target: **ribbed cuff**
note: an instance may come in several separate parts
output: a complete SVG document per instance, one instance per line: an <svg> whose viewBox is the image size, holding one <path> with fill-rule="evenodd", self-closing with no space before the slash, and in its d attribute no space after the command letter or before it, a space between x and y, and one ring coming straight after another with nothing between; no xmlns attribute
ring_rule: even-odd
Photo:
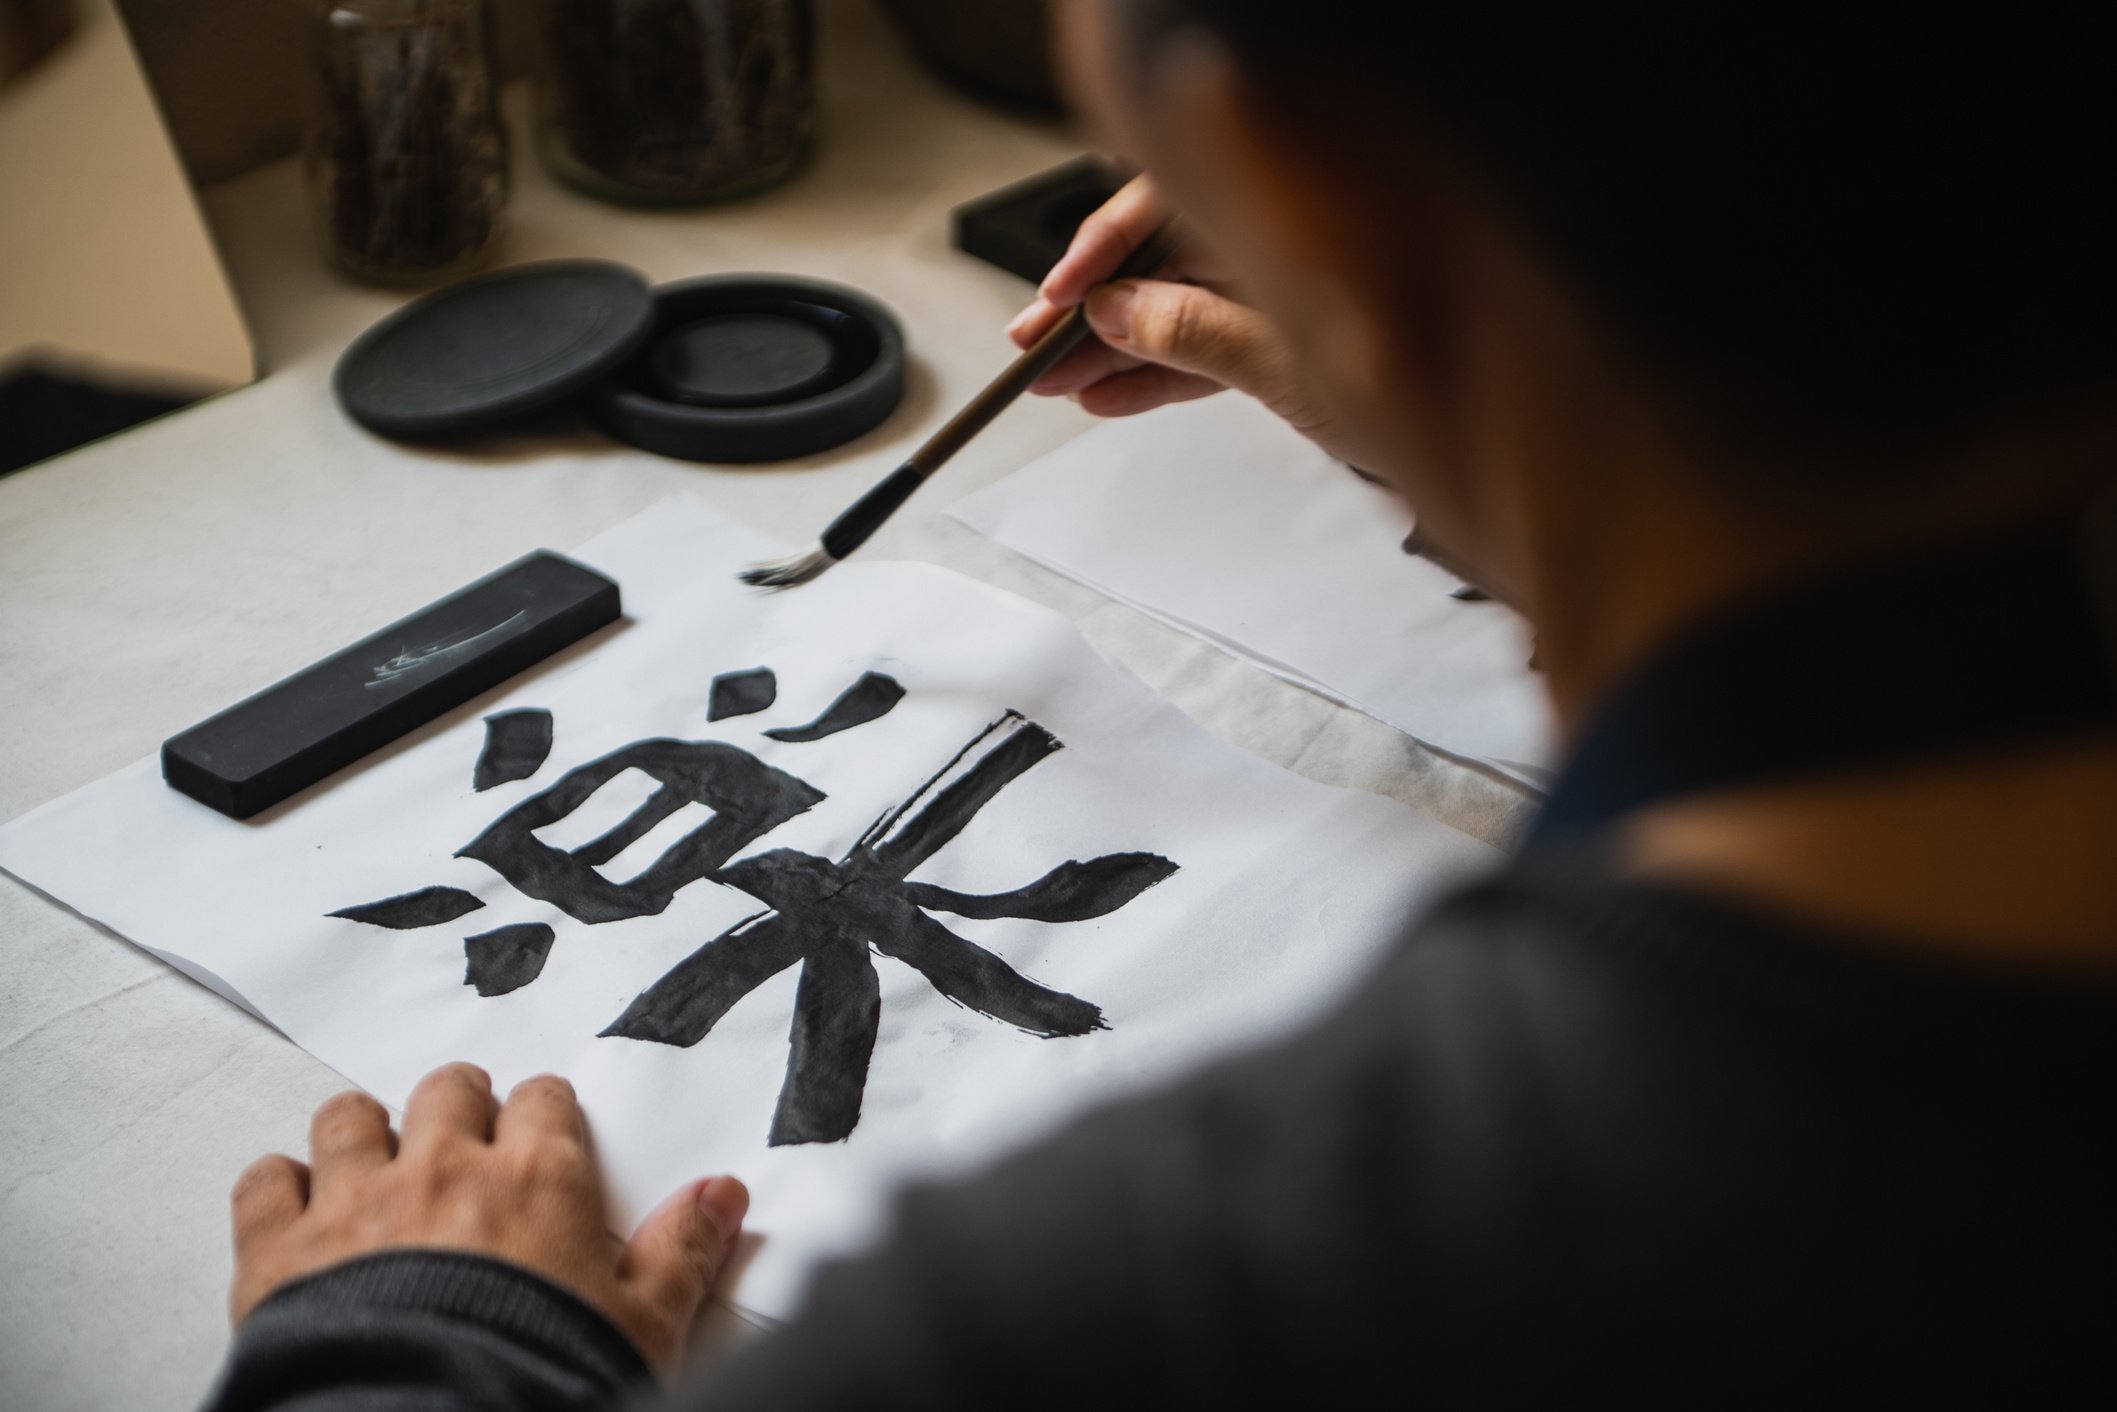
<svg viewBox="0 0 2117 1412"><path fill-rule="evenodd" d="M354 1259L290 1283L271 1294L255 1311L404 1310L471 1324L575 1369L614 1391L653 1379L652 1369L634 1344L601 1313L573 1293L517 1265L486 1256L454 1251L414 1249L389 1251Z"/></svg>

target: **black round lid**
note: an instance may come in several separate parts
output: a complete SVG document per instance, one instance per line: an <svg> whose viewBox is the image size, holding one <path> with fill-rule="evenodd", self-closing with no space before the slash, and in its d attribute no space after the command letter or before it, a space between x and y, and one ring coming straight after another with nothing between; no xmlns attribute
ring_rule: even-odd
<svg viewBox="0 0 2117 1412"><path fill-rule="evenodd" d="M408 439L437 438L479 430L569 399L606 377L640 347L654 326L653 303L642 275L619 264L586 260L544 262L506 269L443 288L412 302L365 332L345 351L334 372L335 395L351 417L378 433Z"/></svg>
<svg viewBox="0 0 2117 1412"><path fill-rule="evenodd" d="M701 278L655 289L653 329L644 347L584 400L590 417L613 437L659 454L706 462L760 462L815 454L848 442L887 419L902 399L905 363L902 330L887 309L856 290L779 274Z"/></svg>

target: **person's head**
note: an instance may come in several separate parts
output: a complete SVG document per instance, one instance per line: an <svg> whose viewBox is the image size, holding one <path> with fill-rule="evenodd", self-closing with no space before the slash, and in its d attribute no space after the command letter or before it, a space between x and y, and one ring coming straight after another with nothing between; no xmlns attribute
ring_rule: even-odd
<svg viewBox="0 0 2117 1412"><path fill-rule="evenodd" d="M2117 225L2105 192L2117 126L2107 94L2117 55L2117 10L2092 2L1980 8L1793 3L1735 6L1664 3L1297 5L1281 0L1062 0L1070 72L1088 110L1158 177L1285 335L1339 415L1405 450L1389 471L1456 555L1500 580L1524 574L1534 501L1593 507L1595 494L1698 498L1789 525L1902 526L1942 512L1970 517L2078 493L2093 473L2050 449L2062 438L2097 439L2117 391ZM1581 435L1598 399L1640 433L1610 446L1664 444L1694 483L1597 487L1539 483L1582 470L1554 451ZM1573 526L1620 540L1628 506L1608 507L1608 522Z"/></svg>

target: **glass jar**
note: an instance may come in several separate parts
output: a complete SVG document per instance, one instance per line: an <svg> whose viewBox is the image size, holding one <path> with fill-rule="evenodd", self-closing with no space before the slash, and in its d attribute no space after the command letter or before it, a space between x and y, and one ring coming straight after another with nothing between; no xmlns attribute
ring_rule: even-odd
<svg viewBox="0 0 2117 1412"><path fill-rule="evenodd" d="M538 110L541 151L549 168L566 183L605 199L648 204L688 204L722 199L765 188L792 173L806 153L813 121L813 5L811 0L531 0L539 19Z"/></svg>
<svg viewBox="0 0 2117 1412"><path fill-rule="evenodd" d="M385 283L420 283L450 278L480 264L499 238L507 192L507 143L497 108L492 23L487 0L326 0L318 7L320 84L308 134L307 167L319 236L333 266L357 279Z"/></svg>

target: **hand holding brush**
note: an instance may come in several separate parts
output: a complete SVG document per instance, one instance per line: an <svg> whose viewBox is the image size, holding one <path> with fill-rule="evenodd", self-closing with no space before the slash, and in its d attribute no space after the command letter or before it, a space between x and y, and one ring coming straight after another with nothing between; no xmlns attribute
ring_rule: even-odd
<svg viewBox="0 0 2117 1412"><path fill-rule="evenodd" d="M808 582L857 550L921 485L1003 411L1092 334L1083 306L1075 305L899 467L834 519L814 546L792 557L752 566L739 574L744 582L774 590ZM1112 277L1113 281L1152 275L1168 261L1180 243L1172 224L1165 224L1130 254Z"/></svg>

